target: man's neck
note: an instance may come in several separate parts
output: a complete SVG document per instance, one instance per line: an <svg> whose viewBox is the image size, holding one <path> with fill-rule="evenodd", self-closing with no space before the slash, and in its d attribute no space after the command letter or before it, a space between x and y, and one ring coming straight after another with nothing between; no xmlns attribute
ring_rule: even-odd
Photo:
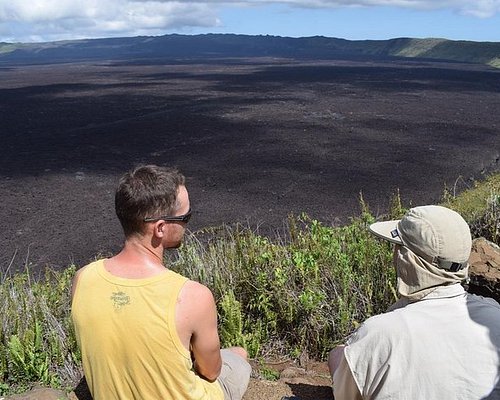
<svg viewBox="0 0 500 400"><path fill-rule="evenodd" d="M163 263L163 247L160 245L156 246L149 241L143 238L133 237L126 238L125 244L120 253L105 261L105 267L111 274L126 278L143 278L157 275L165 271L165 267Z"/></svg>

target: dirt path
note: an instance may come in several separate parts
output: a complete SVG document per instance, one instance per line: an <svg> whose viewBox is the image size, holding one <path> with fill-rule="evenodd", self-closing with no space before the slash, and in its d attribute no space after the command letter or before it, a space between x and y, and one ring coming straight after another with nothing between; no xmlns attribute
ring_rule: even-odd
<svg viewBox="0 0 500 400"><path fill-rule="evenodd" d="M333 400L331 382L326 363L308 363L307 368L301 368L291 365L282 366L280 374L280 379L276 381L271 381L256 379L252 379L243 400L279 400L283 396L296 396L302 400Z"/></svg>

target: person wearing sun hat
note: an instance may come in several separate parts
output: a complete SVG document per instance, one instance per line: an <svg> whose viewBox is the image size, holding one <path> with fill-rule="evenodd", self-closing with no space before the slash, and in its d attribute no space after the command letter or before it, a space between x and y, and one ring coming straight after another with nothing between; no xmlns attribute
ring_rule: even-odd
<svg viewBox="0 0 500 400"><path fill-rule="evenodd" d="M346 344L333 349L330 353L328 362L333 381L333 392L336 400L353 399L426 399L500 399L500 305L492 299L468 294L460 284L468 278L468 263L471 247L471 237L468 224L457 212L441 206L430 205L411 208L402 219L374 223L368 228L373 234L394 244L394 265L396 269L399 299L386 313L369 318L349 337Z"/></svg>

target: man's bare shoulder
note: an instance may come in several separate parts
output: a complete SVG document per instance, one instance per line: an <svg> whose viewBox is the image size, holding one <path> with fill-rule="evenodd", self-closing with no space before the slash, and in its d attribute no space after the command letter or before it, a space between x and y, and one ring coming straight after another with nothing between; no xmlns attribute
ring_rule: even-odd
<svg viewBox="0 0 500 400"><path fill-rule="evenodd" d="M190 326L189 330L194 329L205 321L210 320L217 315L215 300L213 295L209 288L200 283L194 281L188 280L184 285L179 294L176 307L178 319L183 319Z"/></svg>
<svg viewBox="0 0 500 400"><path fill-rule="evenodd" d="M206 304L214 304L214 297L210 289L204 285L196 281L188 280L184 285L180 293L178 298L179 302L195 303L199 305Z"/></svg>
<svg viewBox="0 0 500 400"><path fill-rule="evenodd" d="M182 288L177 298L176 311L176 323L178 334L185 347L189 350L193 337L208 337L206 331L217 330L217 314L215 301L210 289L200 283L194 281L188 280Z"/></svg>

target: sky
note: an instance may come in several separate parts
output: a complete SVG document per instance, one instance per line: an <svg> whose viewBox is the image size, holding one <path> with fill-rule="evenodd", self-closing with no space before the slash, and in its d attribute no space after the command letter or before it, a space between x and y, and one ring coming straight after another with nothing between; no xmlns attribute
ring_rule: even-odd
<svg viewBox="0 0 500 400"><path fill-rule="evenodd" d="M205 0L192 1L142 0L0 0L0 42L40 42L62 40L112 37L155 36L175 33L181 34L229 33L255 35L270 35L296 37L321 36L358 40L382 40L401 37L422 38L443 38L453 40L491 41L500 43L500 0L281 0L243 0L239 1Z"/></svg>

